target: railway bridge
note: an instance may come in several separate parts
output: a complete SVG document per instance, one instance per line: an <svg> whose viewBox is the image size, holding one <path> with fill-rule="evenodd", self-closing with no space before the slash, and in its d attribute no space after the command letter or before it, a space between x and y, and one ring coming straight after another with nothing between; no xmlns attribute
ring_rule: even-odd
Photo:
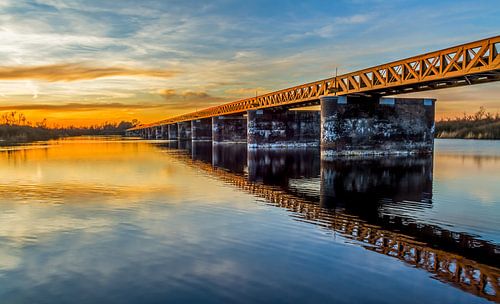
<svg viewBox="0 0 500 304"><path fill-rule="evenodd" d="M435 98L403 98L393 97L400 94L485 83L500 80L500 36L497 36L444 49L301 85L196 111L149 124L143 124L127 130L127 134L152 139L211 141L215 144L231 142L247 142L249 149L260 148L278 148L320 146L322 159L330 160L340 155L393 154L412 154L429 153L433 151ZM319 104L321 111L300 110L296 109Z"/></svg>

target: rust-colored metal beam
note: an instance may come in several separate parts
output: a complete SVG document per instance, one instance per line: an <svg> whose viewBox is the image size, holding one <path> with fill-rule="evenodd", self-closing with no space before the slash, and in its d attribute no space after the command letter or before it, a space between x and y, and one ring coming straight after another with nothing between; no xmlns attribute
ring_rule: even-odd
<svg viewBox="0 0 500 304"><path fill-rule="evenodd" d="M232 102L163 120L155 123L138 126L130 130L142 129L155 126L216 116L240 113L251 110L282 106L291 107L313 102L319 102L320 97L330 95L354 95L358 94L384 96L475 84L500 80L500 35L485 39L384 64L331 78L304 84L258 96Z"/></svg>

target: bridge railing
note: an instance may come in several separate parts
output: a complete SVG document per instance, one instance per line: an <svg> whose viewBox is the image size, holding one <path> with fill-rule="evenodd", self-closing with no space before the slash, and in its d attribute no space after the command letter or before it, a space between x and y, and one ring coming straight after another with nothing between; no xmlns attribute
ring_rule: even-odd
<svg viewBox="0 0 500 304"><path fill-rule="evenodd" d="M313 101L318 101L320 97L328 95L367 94L374 94L379 96L437 89L500 80L500 36L497 36L481 40L388 63L314 82L304 84L273 92L220 105L174 117L151 124L144 125L134 128L138 129L178 122L223 115L241 113L249 110L280 106L289 106L295 104L301 104Z"/></svg>

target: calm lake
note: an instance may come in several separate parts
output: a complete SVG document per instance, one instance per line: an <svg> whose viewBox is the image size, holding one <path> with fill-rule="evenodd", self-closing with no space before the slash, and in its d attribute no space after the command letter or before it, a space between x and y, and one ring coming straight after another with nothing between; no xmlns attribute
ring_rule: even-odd
<svg viewBox="0 0 500 304"><path fill-rule="evenodd" d="M245 145L237 144L212 146L211 142L148 141L115 137L103 138L75 138L18 146L0 148L0 303L159 303L220 302L403 303L488 303L500 301L500 141L436 140L434 156L373 159L346 159L321 163L318 150L278 151L248 151Z"/></svg>

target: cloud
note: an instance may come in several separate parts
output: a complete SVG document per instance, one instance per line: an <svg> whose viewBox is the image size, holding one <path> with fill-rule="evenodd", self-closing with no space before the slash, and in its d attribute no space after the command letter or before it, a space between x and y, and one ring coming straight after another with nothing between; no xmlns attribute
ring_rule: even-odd
<svg viewBox="0 0 500 304"><path fill-rule="evenodd" d="M308 26L309 30L304 32L299 32L288 34L284 39L288 42L295 41L301 39L313 37L326 38L331 38L340 35L345 32L352 30L352 27L361 25L365 24L374 19L376 15L373 12L368 14L358 14L347 16L336 17L331 19L326 23L319 23L314 26Z"/></svg>
<svg viewBox="0 0 500 304"><path fill-rule="evenodd" d="M62 81L66 82L88 80L109 77L139 76L144 77L169 78L175 75L176 71L160 70L155 70L141 69L122 67L97 67L80 64L51 64L53 65L29 66L22 66L0 67L0 80L41 80L51 82L57 82Z"/></svg>
<svg viewBox="0 0 500 304"><path fill-rule="evenodd" d="M160 96L162 96L166 102L164 105L166 107L173 110L182 109L192 109L196 108L201 109L220 104L229 101L225 98L221 97L213 96L206 92L200 91L199 92L191 91L178 92L173 89L164 89L159 91Z"/></svg>
<svg viewBox="0 0 500 304"><path fill-rule="evenodd" d="M259 88L238 88L228 89L223 92L231 96L240 97L254 97L256 94L261 95L269 92L269 90L262 87L257 87Z"/></svg>
<svg viewBox="0 0 500 304"><path fill-rule="evenodd" d="M0 105L0 111L7 111L30 110L42 110L65 111L89 111L99 109L142 109L159 108L165 106L161 104L136 104L114 103L67 103L65 104L32 104L10 105Z"/></svg>

